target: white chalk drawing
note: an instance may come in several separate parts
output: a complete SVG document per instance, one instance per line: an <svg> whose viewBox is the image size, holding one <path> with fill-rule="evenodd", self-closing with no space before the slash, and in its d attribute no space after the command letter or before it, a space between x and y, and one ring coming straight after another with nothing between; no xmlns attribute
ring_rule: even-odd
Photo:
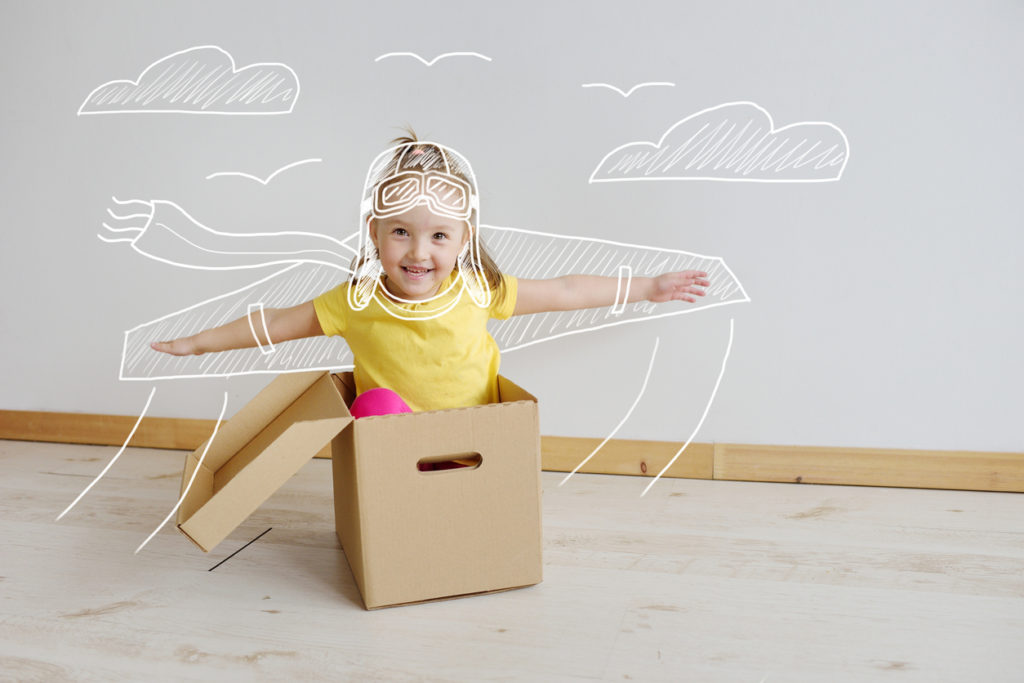
<svg viewBox="0 0 1024 683"><path fill-rule="evenodd" d="M291 113L298 98L300 89L297 75L289 66L279 63L256 63L237 69L233 57L221 47L211 45L188 48L164 57L150 65L134 80L115 80L104 83L89 93L78 110L78 115L145 113L170 113L236 115L274 115Z"/></svg>
<svg viewBox="0 0 1024 683"><path fill-rule="evenodd" d="M257 233L234 233L219 231L201 224L174 202L163 200L119 200L115 197L113 201L121 207L140 208L144 211L124 215L107 210L116 225L101 223L110 235L98 234L99 239L109 243L127 243L140 254L163 263L187 268L213 270L245 269L297 263L320 263L346 270L357 252L344 242L320 233L300 231L281 231Z"/></svg>
<svg viewBox="0 0 1024 683"><path fill-rule="evenodd" d="M455 52L443 53L428 61L418 54L413 52L393 52L383 54L377 57L374 61L379 62L384 59L395 57L411 57L418 60L428 67L432 66L440 60L453 57L470 57L482 59L488 62L493 60L489 57L476 52Z"/></svg>
<svg viewBox="0 0 1024 683"><path fill-rule="evenodd" d="M702 180L742 182L826 182L839 180L849 158L849 146L843 130L828 122L799 122L776 129L769 113L754 102L731 102L697 112L672 125L656 143L643 141L622 145L605 155L590 176L590 183L663 180Z"/></svg>
<svg viewBox="0 0 1024 683"><path fill-rule="evenodd" d="M458 304L463 294L468 294L479 307L489 307L492 294L482 270L473 264L481 263L479 236L480 205L475 174L467 158L449 147L432 141L399 144L380 153L371 163L366 176L360 205L358 258L352 286L348 292L348 302L353 310L361 310L374 301L394 317L407 320L425 320L441 316ZM370 232L372 221L397 216L423 204L433 214L462 223L470 238L457 256L454 279L449 286L425 300L411 301L387 292L383 282L384 270ZM422 305L430 302L438 302L428 309Z"/></svg>
<svg viewBox="0 0 1024 683"><path fill-rule="evenodd" d="M628 420L642 397L645 393L654 363L660 341L660 338L656 338L650 361L640 390L636 398L623 418L606 438L587 456L558 484L559 488L563 485L599 451L605 446L608 441L612 439L615 435Z"/></svg>
<svg viewBox="0 0 1024 683"><path fill-rule="evenodd" d="M627 98L639 89L649 87L674 87L676 83L668 82L643 82L630 87L627 92L613 85L602 83L588 83L582 84L582 88L590 88L601 87L613 90L619 94L624 98Z"/></svg>
<svg viewBox="0 0 1024 683"><path fill-rule="evenodd" d="M507 227L481 226L482 238L503 271L522 278L550 278L573 273L597 275L620 278L619 286L624 287L623 274L628 272L631 278L656 276L663 273L690 270L706 271L711 284L705 291L705 295L695 303L682 306L677 302L655 303L644 301L626 305L624 311L616 312L616 306L518 316L502 321L493 321L492 333L503 353L569 335L583 333L618 325L692 313L707 309L750 301L740 282L721 258L672 249L659 248L599 239L574 237Z"/></svg>
<svg viewBox="0 0 1024 683"><path fill-rule="evenodd" d="M552 339L630 322L688 313L710 307L749 301L741 285L721 259L682 251L478 224L479 202L473 170L460 154L436 143L419 142L414 145L400 145L380 154L369 167L360 208L359 231L343 240L312 232L228 233L204 225L171 200L114 200L118 212L108 209L112 224L102 223L107 232L98 236L108 243L128 243L136 252L165 264L197 269L224 270L287 266L253 284L126 331L121 366L121 379L157 379L334 369L352 365L347 348L335 340L310 338L286 345L261 344L256 325L266 329L263 307L289 307L313 298L349 279L349 303L356 311L375 300L395 318L426 319L444 314L468 294L478 306L488 306L491 292L477 267L480 240L486 240L501 270L518 277L542 279L577 273L617 278L616 300L608 307L520 316L504 321L492 321L491 331L501 350L507 352ZM369 233L370 220L395 216L423 203L437 214L466 222L472 236L458 257L457 273L448 289L415 306L383 294L382 267ZM687 306L627 302L633 278L694 269L708 273L711 284L698 304ZM191 335L245 316L248 320L257 347L201 356L174 356L154 353L149 343ZM437 306L422 306L437 299ZM252 314L261 310L259 322Z"/></svg>
<svg viewBox="0 0 1024 683"><path fill-rule="evenodd" d="M359 238L357 233L341 241L321 236L332 251L316 250L315 257L298 248L282 256L269 249L249 249L244 236L232 235L230 249L194 248L199 237L224 235L204 226L195 240L182 238L197 232L195 220L173 202L137 202L154 212L129 219L144 224L143 233L127 239L137 251L160 262L189 268L226 269L281 264L288 266L247 286L207 300L126 331L120 372L121 380L146 380L341 369L352 367L352 357L342 339L313 337L277 345L272 352L260 347L196 356L174 356L154 352L149 345L152 341L179 338L247 316L256 331L250 307L288 307L312 299L351 277L351 260L355 251L347 245ZM481 224L479 234L502 271L521 278L549 278L572 273L617 277L621 294L611 306L573 311L549 312L491 321L490 330L503 353L573 334L750 301L741 284L721 258L668 249ZM697 303L682 306L677 302L624 304L626 293L633 278L685 270L706 271L711 284ZM140 244L143 237L156 227L175 238ZM265 233L251 237L262 245L270 244ZM293 233L303 240L310 233Z"/></svg>
<svg viewBox="0 0 1024 683"><path fill-rule="evenodd" d="M272 354L276 349L271 339L267 325L262 302L249 303L247 317L250 330L257 346L264 355ZM262 329L264 333L264 337L267 341L266 349L256 330L253 313L258 310Z"/></svg>
<svg viewBox="0 0 1024 683"><path fill-rule="evenodd" d="M347 345L337 338L311 337L274 345L271 354L260 348L239 349L193 356L174 356L156 352L149 346L150 342L189 336L202 330L248 316L251 306L267 308L285 308L309 300L334 287L346 278L346 272L326 265L300 263L288 267L247 286L125 331L120 372L120 380L167 379L205 377L228 377L250 374L277 374L307 370L344 370L353 368L352 355Z"/></svg>
<svg viewBox="0 0 1024 683"><path fill-rule="evenodd" d="M228 392L224 392L222 407L211 436L207 441L201 455L183 492L171 511L160 524L140 545L135 551L137 555L175 514L187 496L202 465L210 447L215 439L220 426L223 420L226 411L228 399Z"/></svg>
<svg viewBox="0 0 1024 683"><path fill-rule="evenodd" d="M641 497L645 496L650 489L668 470L686 449L698 433L708 414L711 406L715 398L724 374L733 343L734 337L734 319L730 319L729 336L728 343L722 361L722 365L713 390L710 395L702 415L696 426L685 443L665 466L652 480L645 488L641 494Z"/></svg>
<svg viewBox="0 0 1024 683"><path fill-rule="evenodd" d="M155 385L151 390L143 410L126 439L119 450L104 468L76 498L67 508L56 517L55 521L60 521L95 485L108 471L120 457L127 447L133 437L149 408L156 390Z"/></svg>
<svg viewBox="0 0 1024 683"><path fill-rule="evenodd" d="M628 302L630 289L632 281L632 268L627 265L620 265L617 276L617 289L614 303L611 310L611 315L620 315L625 312L625 308Z"/></svg>
<svg viewBox="0 0 1024 683"><path fill-rule="evenodd" d="M222 172L217 172L206 176L207 180L217 177L234 176L242 177L257 181L265 186L278 175L285 171L298 166L310 163L322 162L322 158L311 158L294 162L286 165L273 172L265 179L247 173L230 171Z"/></svg>

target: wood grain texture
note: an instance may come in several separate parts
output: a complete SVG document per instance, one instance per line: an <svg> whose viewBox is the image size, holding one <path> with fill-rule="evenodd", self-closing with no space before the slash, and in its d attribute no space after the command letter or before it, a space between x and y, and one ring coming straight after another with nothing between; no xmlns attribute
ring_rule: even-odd
<svg viewBox="0 0 1024 683"><path fill-rule="evenodd" d="M691 443L663 477L707 479L1016 492L1024 492L1024 453L983 452ZM120 446L132 429L137 417L89 414L0 410L0 439ZM579 472L655 477L684 444L675 442L611 439ZM180 450L195 450L213 431L215 420L145 417L131 442L132 447ZM569 473L592 452L603 439L575 437L543 436L542 441L543 470ZM316 457L329 457L329 447Z"/></svg>
<svg viewBox="0 0 1024 683"><path fill-rule="evenodd" d="M714 450L715 479L751 481L971 490L986 491L1024 492L1024 453L994 453L955 451L922 451L883 449L827 448L716 444Z"/></svg>
<svg viewBox="0 0 1024 683"><path fill-rule="evenodd" d="M114 447L0 441L0 536L5 544L0 571L0 680L315 681L629 681L704 682L1019 681L1024 662L1024 538L1020 494L662 479L641 499L645 478L579 474L563 487L559 473L543 473L544 582L519 591L365 612L334 529L330 462L310 461L214 551L204 555L173 528L164 528L138 556L132 552L176 502L184 459L182 452L129 448L96 487L59 523L52 521L118 450Z"/></svg>
<svg viewBox="0 0 1024 683"><path fill-rule="evenodd" d="M122 445L134 426L139 416L121 416L98 414L4 410L0 412L0 439L95 445ZM137 447L182 450L193 450L203 443L212 432L216 421L212 420L147 417L142 420L132 440L132 445Z"/></svg>
<svg viewBox="0 0 1024 683"><path fill-rule="evenodd" d="M585 473L655 476L668 464L684 444L680 443L638 440L611 439L578 472ZM543 469L549 471L570 472L599 446L604 439L548 436L542 436ZM714 448L712 444L691 443L663 476L708 479L713 478Z"/></svg>

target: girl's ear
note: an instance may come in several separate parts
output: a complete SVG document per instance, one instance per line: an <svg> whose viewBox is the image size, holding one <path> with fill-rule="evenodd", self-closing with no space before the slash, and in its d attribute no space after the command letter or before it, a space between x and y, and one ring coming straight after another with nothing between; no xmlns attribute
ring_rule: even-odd
<svg viewBox="0 0 1024 683"><path fill-rule="evenodd" d="M374 220L372 216L367 216L367 229L371 240L374 247L377 248L378 247L377 238L375 227Z"/></svg>

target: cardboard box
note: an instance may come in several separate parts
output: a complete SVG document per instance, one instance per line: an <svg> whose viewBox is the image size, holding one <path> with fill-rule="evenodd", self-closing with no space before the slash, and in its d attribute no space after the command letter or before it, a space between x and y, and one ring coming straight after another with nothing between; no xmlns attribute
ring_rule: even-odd
<svg viewBox="0 0 1024 683"><path fill-rule="evenodd" d="M499 376L500 403L458 409L353 419L347 409L355 395L353 375L314 372L281 375L221 426L178 513L178 528L204 551L210 551L318 452L329 446L332 458L336 530L367 609L528 586L542 581L541 532L540 447L536 398L506 379ZM187 457L182 482L183 493L205 450L206 443ZM422 472L419 463L455 460L467 466Z"/></svg>
<svg viewBox="0 0 1024 683"><path fill-rule="evenodd" d="M542 580L541 533L540 445L536 399L507 379L499 377L500 403L456 409L361 418L334 439L332 451L336 528L367 609L444 597L494 591L534 584ZM475 462L468 467L420 472L417 463L456 460ZM349 373L338 377L347 405L355 396L354 383Z"/></svg>

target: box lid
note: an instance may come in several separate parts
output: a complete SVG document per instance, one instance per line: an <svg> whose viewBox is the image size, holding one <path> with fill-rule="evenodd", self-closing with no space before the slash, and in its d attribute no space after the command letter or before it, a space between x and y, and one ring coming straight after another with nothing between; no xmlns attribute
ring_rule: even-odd
<svg viewBox="0 0 1024 683"><path fill-rule="evenodd" d="M220 426L212 442L208 441L186 457L181 489L184 497L177 516L178 528L204 551L209 551L227 536L305 464L351 423L352 419L341 393L339 380L327 372L307 372L282 375L275 379L228 421ZM194 471L197 475L189 488Z"/></svg>

